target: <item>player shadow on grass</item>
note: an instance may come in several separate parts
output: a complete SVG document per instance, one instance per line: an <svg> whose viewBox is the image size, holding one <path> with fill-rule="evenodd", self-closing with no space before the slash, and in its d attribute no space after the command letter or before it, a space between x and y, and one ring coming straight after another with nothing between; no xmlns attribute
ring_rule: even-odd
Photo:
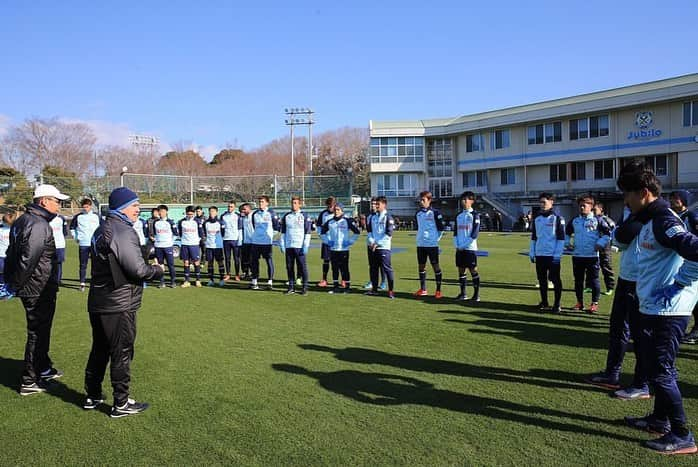
<svg viewBox="0 0 698 467"><path fill-rule="evenodd" d="M19 392L20 384L20 380L24 366L24 361L5 358L0 356L0 385L4 386L16 392ZM53 380L46 383L48 389L46 393L51 396L56 397L69 404L82 408L85 395L67 386L59 380ZM30 398L41 397L40 393L35 395L25 396Z"/></svg>
<svg viewBox="0 0 698 467"><path fill-rule="evenodd" d="M582 390L598 392L604 391L597 387L582 383L580 375L557 370L539 369L519 370L504 368L475 365L459 362L393 354L377 350L362 348L349 347L341 349L313 344L299 344L298 346L305 350L321 351L333 354L336 359L347 362L365 364L378 364L412 371L474 378L549 388Z"/></svg>
<svg viewBox="0 0 698 467"><path fill-rule="evenodd" d="M622 424L597 417L552 409L546 407L529 405L498 399L463 394L447 390L438 389L430 383L411 377L382 373L370 373L352 370L330 372L312 371L299 366L287 364L273 364L272 368L278 371L315 378L320 386L329 391L363 403L384 406L409 404L414 405L421 405L481 416L571 433L580 433L625 441L637 441L637 439L606 431L590 428L569 422L573 420L585 423ZM551 416L564 420L550 420Z"/></svg>
<svg viewBox="0 0 698 467"><path fill-rule="evenodd" d="M557 316L546 313L541 313L536 307L535 314L504 314L483 310L465 311L460 313L485 319L500 320L510 322L519 322L548 325L557 325L590 329L599 329L607 333L609 326L608 320L600 317L578 312L574 313L563 313ZM446 310L438 310L438 312L445 313L457 313L456 311ZM580 318L578 319L567 319L569 318Z"/></svg>

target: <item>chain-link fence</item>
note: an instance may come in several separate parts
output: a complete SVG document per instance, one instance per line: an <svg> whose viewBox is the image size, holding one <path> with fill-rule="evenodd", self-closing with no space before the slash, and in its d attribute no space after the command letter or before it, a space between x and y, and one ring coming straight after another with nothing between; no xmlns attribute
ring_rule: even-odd
<svg viewBox="0 0 698 467"><path fill-rule="evenodd" d="M232 200L238 202L253 201L260 195L268 195L273 206L289 206L291 196L300 196L307 206L322 206L327 196L335 196L343 202L350 203L352 188L351 178L337 176L288 176L266 175L234 176L186 176L131 174L127 173L122 176L88 177L83 179L73 178L44 177L43 182L53 184L63 192L71 196L71 200L63 204L66 209L77 209L81 198L87 196L101 203L105 203L110 192L115 188L122 185L126 186L139 194L142 204L199 204L204 205L222 203ZM0 178L0 206L10 207L23 205L31 200L34 188L38 181L28 180L22 176Z"/></svg>

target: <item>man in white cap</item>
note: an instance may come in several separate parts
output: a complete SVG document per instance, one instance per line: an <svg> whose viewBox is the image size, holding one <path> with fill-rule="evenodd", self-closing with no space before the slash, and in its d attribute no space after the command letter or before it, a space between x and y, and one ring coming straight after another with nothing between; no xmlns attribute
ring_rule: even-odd
<svg viewBox="0 0 698 467"><path fill-rule="evenodd" d="M58 287L57 276L54 270L57 264L55 259L56 253L55 241L50 223L59 212L61 202L69 198L52 185L44 184L36 187L32 202L26 206L26 213L18 218L11 227L9 244L5 266L6 285L9 296L15 295L21 299L26 312L27 328L27 340L25 348L25 361L21 381L20 394L24 396L46 391L46 382L60 377L64 374L55 368L49 356L50 338L52 323L55 312Z"/></svg>

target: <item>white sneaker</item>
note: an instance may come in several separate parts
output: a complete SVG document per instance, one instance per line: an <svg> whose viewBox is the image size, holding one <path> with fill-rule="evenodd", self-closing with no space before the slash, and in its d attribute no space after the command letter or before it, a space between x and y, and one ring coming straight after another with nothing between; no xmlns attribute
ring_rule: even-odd
<svg viewBox="0 0 698 467"><path fill-rule="evenodd" d="M649 391L645 389L641 389L630 387L626 388L620 389L613 393L616 398L624 400L637 400L650 399L651 397Z"/></svg>

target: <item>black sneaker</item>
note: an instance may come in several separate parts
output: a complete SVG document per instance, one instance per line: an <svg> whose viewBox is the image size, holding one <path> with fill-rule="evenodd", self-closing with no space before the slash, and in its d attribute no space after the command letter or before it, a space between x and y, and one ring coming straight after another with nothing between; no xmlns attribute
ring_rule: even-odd
<svg viewBox="0 0 698 467"><path fill-rule="evenodd" d="M307 295L308 291L307 292L307 288L303 288L300 292L300 295L304 295L303 296Z"/></svg>
<svg viewBox="0 0 698 467"><path fill-rule="evenodd" d="M463 301L468 300L468 298L466 294L462 293L458 295L454 298L454 299L458 301Z"/></svg>
<svg viewBox="0 0 698 467"><path fill-rule="evenodd" d="M295 294L295 293L294 289L289 289L283 293L286 295L290 295Z"/></svg>
<svg viewBox="0 0 698 467"><path fill-rule="evenodd" d="M328 294L339 294L340 292L340 291L339 287L333 287L332 289L328 291Z"/></svg>
<svg viewBox="0 0 698 467"><path fill-rule="evenodd" d="M113 406L110 415L111 418L119 418L137 414L142 412L146 410L150 404L137 402L132 399L128 399L124 405L120 406Z"/></svg>
<svg viewBox="0 0 698 467"><path fill-rule="evenodd" d="M96 408L101 404L104 402L104 397L103 395L98 398L92 398L88 396L83 403L83 409L87 410L91 410Z"/></svg>
<svg viewBox="0 0 698 467"><path fill-rule="evenodd" d="M476 295L472 297L467 301L474 302L480 302L480 298L479 295Z"/></svg>
<svg viewBox="0 0 698 467"><path fill-rule="evenodd" d="M44 372L42 372L40 376L43 381L49 381L55 379L61 378L64 374L63 372L57 369L52 367L53 368L50 368Z"/></svg>
<svg viewBox="0 0 698 467"><path fill-rule="evenodd" d="M698 343L698 325L694 326L692 330L682 338L681 342L685 344L694 345Z"/></svg>
<svg viewBox="0 0 698 467"><path fill-rule="evenodd" d="M631 417L627 416L623 419L627 425L634 428L654 434L663 435L670 432L670 423L666 420L660 420L651 414L644 417Z"/></svg>
<svg viewBox="0 0 698 467"><path fill-rule="evenodd" d="M19 394L23 396L46 392L47 388L43 382L38 382L27 385L28 384L21 384Z"/></svg>
<svg viewBox="0 0 698 467"><path fill-rule="evenodd" d="M558 305L553 307L552 308L551 310L552 314L558 315L562 313L561 307Z"/></svg>

